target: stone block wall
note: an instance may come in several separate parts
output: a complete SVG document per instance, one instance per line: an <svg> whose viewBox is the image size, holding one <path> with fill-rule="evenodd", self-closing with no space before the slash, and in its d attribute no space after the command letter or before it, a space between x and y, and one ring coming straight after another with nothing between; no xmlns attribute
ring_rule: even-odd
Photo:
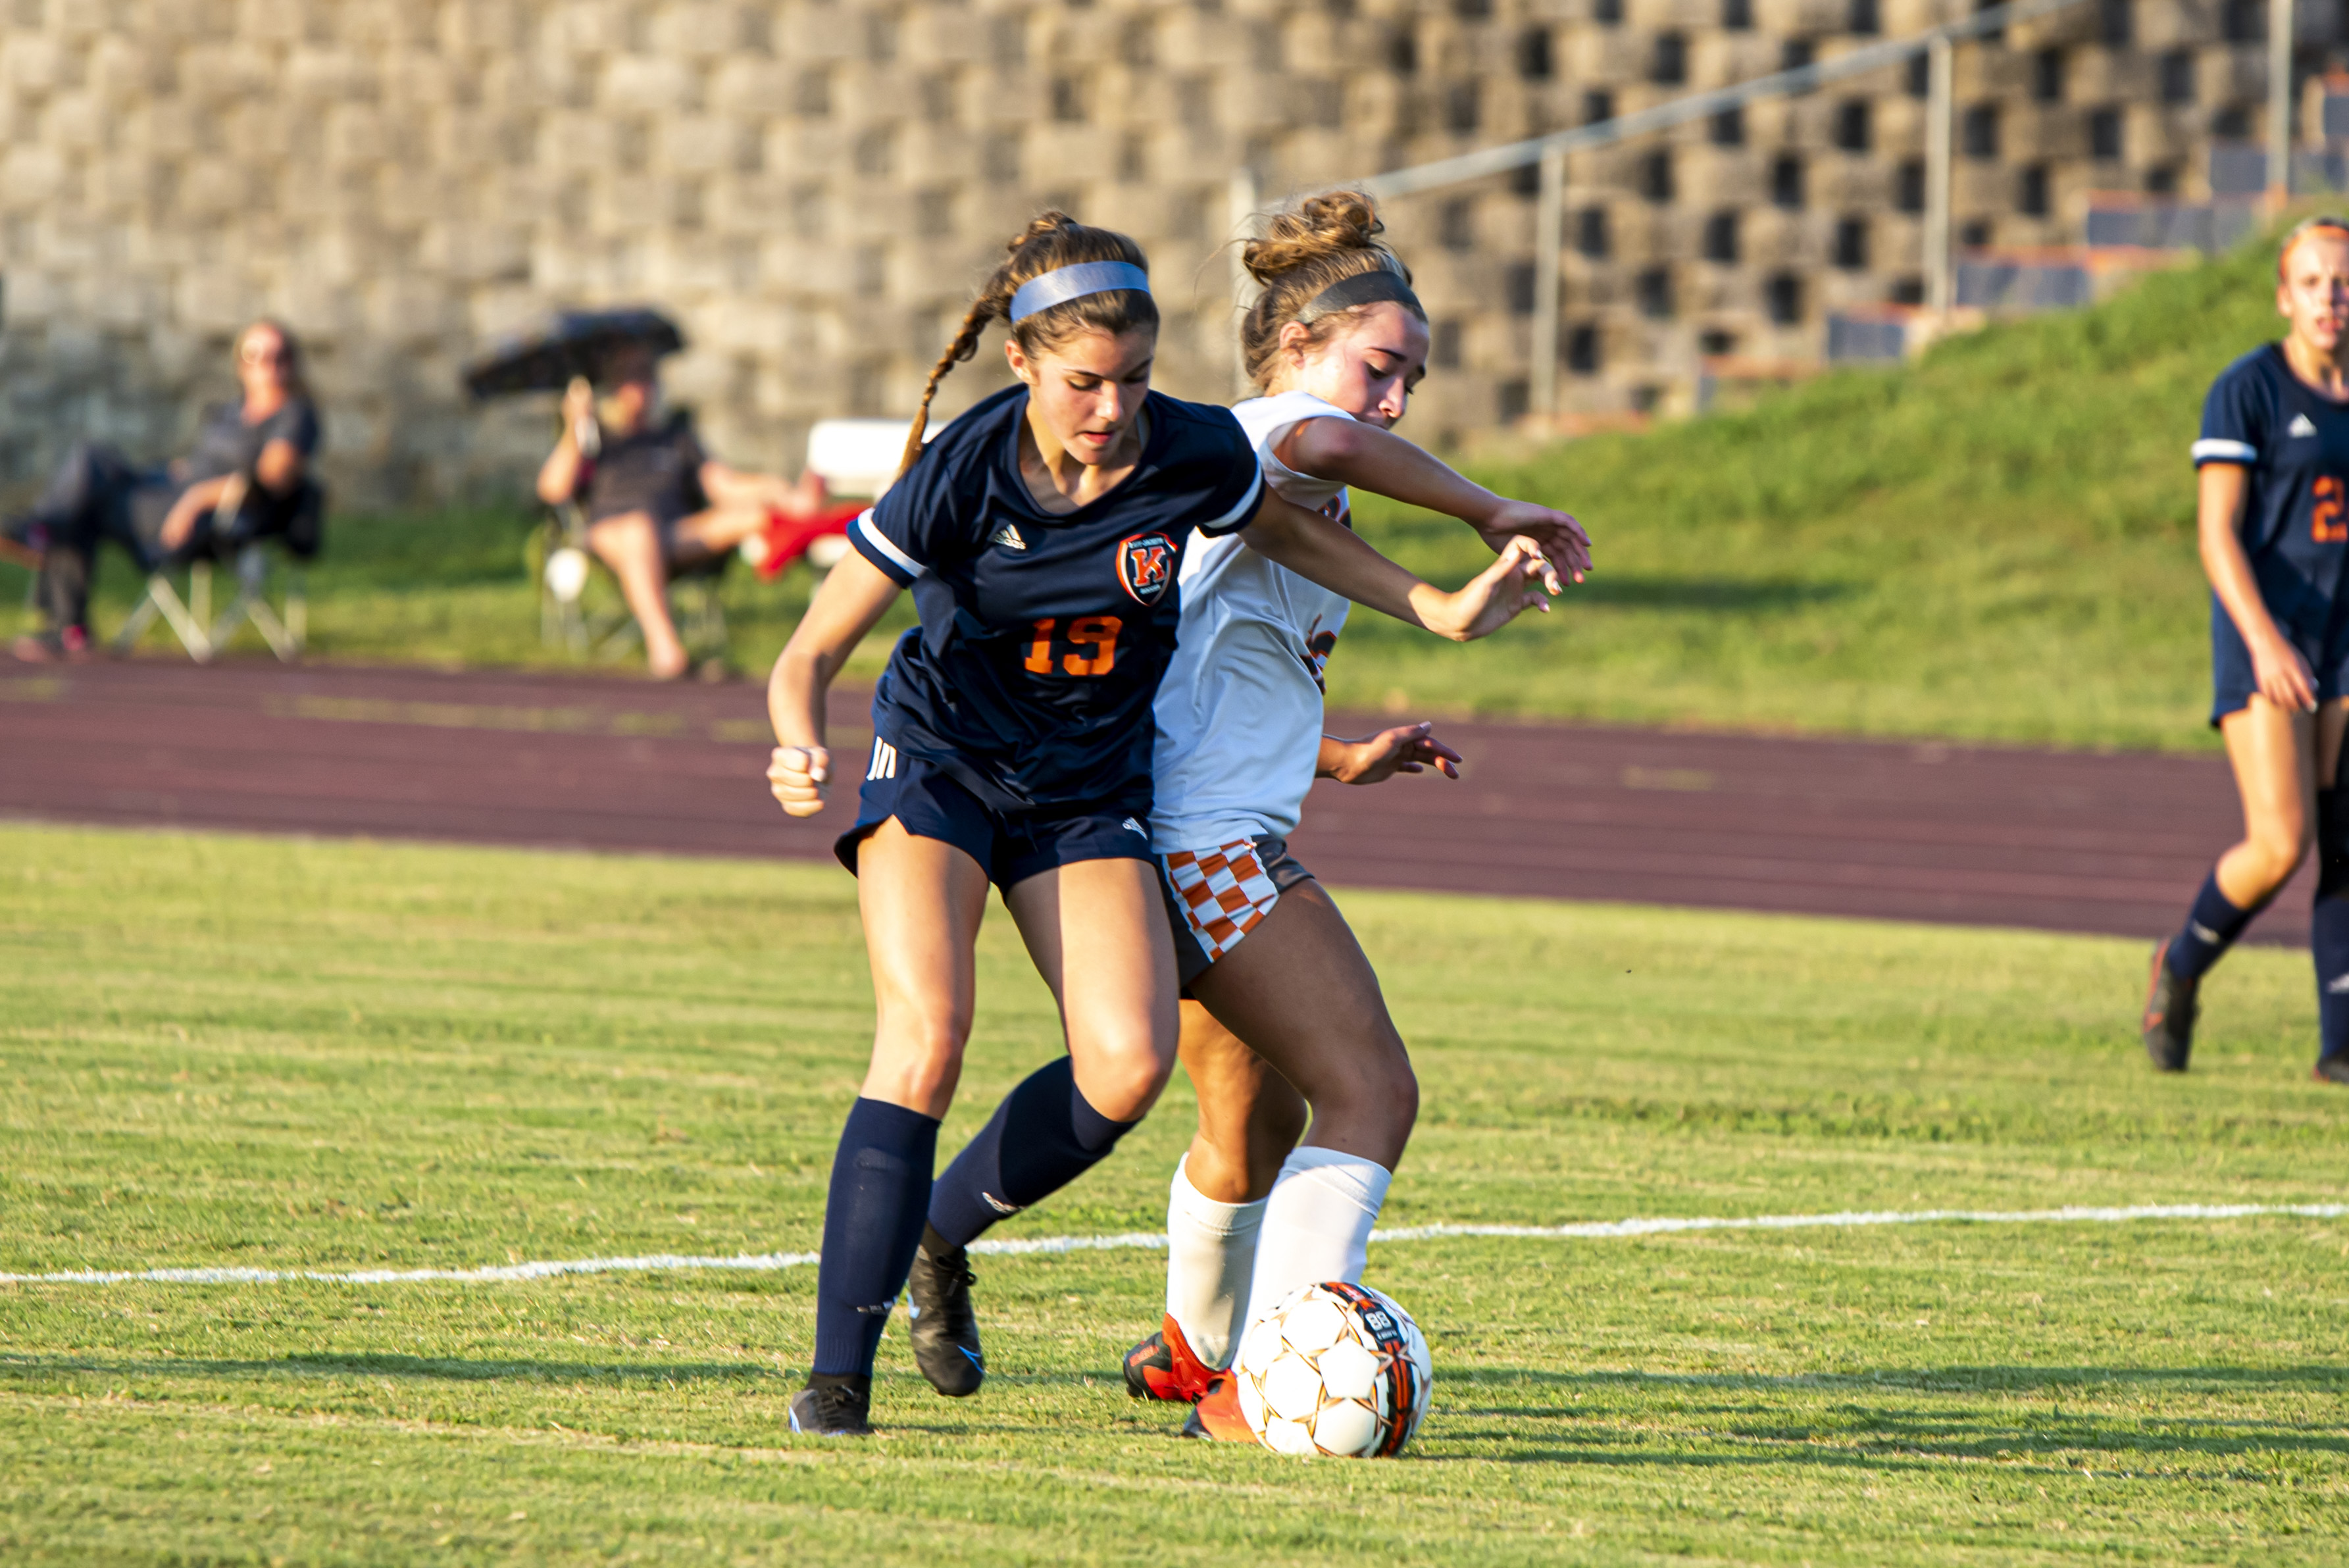
<svg viewBox="0 0 2349 1568"><path fill-rule="evenodd" d="M669 377L721 454L744 464L794 468L808 423L828 414L903 414L1002 240L1045 203L1131 231L1150 251L1167 321L1160 384L1184 396L1228 397L1233 380L1229 175L1248 164L1268 197L1584 122L1943 21L1962 0L0 0L0 493L22 495L73 437L103 437L158 458L185 438L202 402L230 395L229 336L255 314L281 316L309 344L342 504L360 507L519 490L549 434L550 400L471 408L456 390L458 369L481 342L554 305L654 303L676 313L692 342ZM1568 405L1598 410L1672 401L1707 353L1816 358L1826 311L1916 296L1923 109L1909 72L1899 70L1572 161L1561 343ZM2198 192L2211 140L2258 135L2264 22L2245 0L2091 0L1960 57L1959 222L1970 244L2073 242L2092 189ZM1409 429L1426 440L1472 435L1524 413L1530 360L1532 181L1505 176L1394 202L1392 225L1436 317L1436 364ZM2329 61L2340 0L2301 0L2304 70ZM940 398L948 413L1003 381L993 340Z"/></svg>

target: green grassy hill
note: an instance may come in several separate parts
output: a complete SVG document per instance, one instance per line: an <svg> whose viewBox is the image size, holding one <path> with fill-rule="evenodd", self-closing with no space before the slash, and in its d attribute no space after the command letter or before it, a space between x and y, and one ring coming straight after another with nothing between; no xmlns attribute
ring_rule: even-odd
<svg viewBox="0 0 2349 1568"><path fill-rule="evenodd" d="M1600 571L1551 616L1524 623L1485 644L1460 649L1365 614L1356 617L1330 665L1334 703L1420 713L1475 713L1955 737L2086 746L2209 747L2205 595L2193 551L2190 443L2207 385L2227 360L2279 331L2269 300L2272 247L2260 245L2222 260L2152 276L2100 308L2004 326L1943 344L1913 367L1839 373L1763 400L1753 410L1471 466L1495 485L1573 509L1593 532ZM568 662L538 642L534 595L523 561L526 515L495 512L337 520L327 560L313 576L315 642L321 658L509 664ZM1373 502L1361 514L1367 535L1432 578L1456 584L1489 558L1456 524ZM727 592L739 665L762 671L805 604L805 572L770 587L738 570ZM111 561L104 628L127 608L128 571ZM0 603L16 603L22 574L0 567ZM874 639L860 662L874 671L886 639Z"/></svg>

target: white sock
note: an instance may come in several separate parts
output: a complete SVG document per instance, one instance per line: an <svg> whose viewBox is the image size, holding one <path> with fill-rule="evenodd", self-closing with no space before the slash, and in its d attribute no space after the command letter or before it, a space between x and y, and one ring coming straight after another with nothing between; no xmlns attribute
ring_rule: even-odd
<svg viewBox="0 0 2349 1568"><path fill-rule="evenodd" d="M1268 1199L1241 1204L1222 1203L1205 1197L1186 1179L1187 1153L1179 1162L1170 1188L1167 1223L1169 1241L1166 1306L1194 1352L1212 1369L1226 1366L1236 1348L1257 1252L1259 1229Z"/></svg>
<svg viewBox="0 0 2349 1568"><path fill-rule="evenodd" d="M1366 1262L1368 1241L1392 1178L1390 1170L1366 1158L1317 1147L1301 1147L1289 1153L1268 1200L1258 1237L1260 1261L1255 1272L1246 1322L1250 1324L1295 1290L1308 1284L1334 1281L1359 1282Z"/></svg>

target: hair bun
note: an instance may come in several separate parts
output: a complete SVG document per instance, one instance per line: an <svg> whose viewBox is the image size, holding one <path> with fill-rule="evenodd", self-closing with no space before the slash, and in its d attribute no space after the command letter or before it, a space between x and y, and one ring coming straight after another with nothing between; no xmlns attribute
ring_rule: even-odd
<svg viewBox="0 0 2349 1568"><path fill-rule="evenodd" d="M1342 190L1309 196L1291 210L1273 214L1267 222L1265 236L1247 242L1242 250L1242 264L1259 285L1269 286L1276 279L1316 262L1348 252L1384 250L1376 238L1385 230L1371 197L1361 191Z"/></svg>

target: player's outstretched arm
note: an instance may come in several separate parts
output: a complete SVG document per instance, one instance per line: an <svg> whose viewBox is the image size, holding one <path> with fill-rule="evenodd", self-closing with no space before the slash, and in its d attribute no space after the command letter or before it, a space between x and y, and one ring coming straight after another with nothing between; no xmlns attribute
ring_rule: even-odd
<svg viewBox="0 0 2349 1568"><path fill-rule="evenodd" d="M899 586L854 551L841 559L827 576L771 672L767 702L777 742L768 772L771 792L789 815L808 816L822 811L831 774L825 740L825 701L829 687L850 655L900 593Z"/></svg>
<svg viewBox="0 0 2349 1568"><path fill-rule="evenodd" d="M1495 564L1456 593L1444 593L1383 556L1343 524L1289 503L1268 488L1245 535L1249 545L1268 558L1352 601L1456 641L1473 640L1490 634L1529 607L1548 608L1547 599L1562 587L1557 571L1534 540L1512 539Z"/></svg>
<svg viewBox="0 0 2349 1568"><path fill-rule="evenodd" d="M1418 774L1432 766L1449 777L1457 778L1461 753L1432 737L1433 722L1424 722L1390 729L1353 742L1325 734L1320 742L1316 775L1353 785L1381 783L1396 773Z"/></svg>
<svg viewBox="0 0 2349 1568"><path fill-rule="evenodd" d="M1591 566L1589 537L1572 515L1552 508L1504 497L1469 480L1413 443L1373 425L1331 416L1304 420L1292 426L1275 451L1282 462L1298 472L1341 483L1466 522L1497 555L1515 536L1531 537L1563 572L1578 583Z"/></svg>

